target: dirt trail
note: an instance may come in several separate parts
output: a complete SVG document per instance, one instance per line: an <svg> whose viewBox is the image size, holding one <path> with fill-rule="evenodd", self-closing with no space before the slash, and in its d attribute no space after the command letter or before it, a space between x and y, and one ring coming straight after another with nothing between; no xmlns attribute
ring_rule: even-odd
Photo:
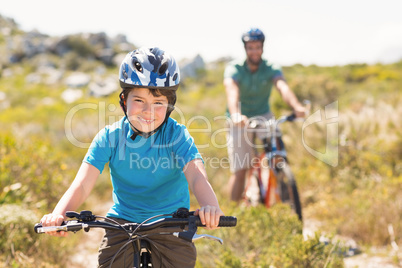
<svg viewBox="0 0 402 268"><path fill-rule="evenodd" d="M77 254L73 255L70 261L70 267L85 268L97 267L98 261L98 249L104 234L104 231L100 229L94 229L89 232L85 233L82 238L84 242L78 246L77 250Z"/></svg>
<svg viewBox="0 0 402 268"><path fill-rule="evenodd" d="M92 229L88 232L83 232L82 243L77 246L77 253L71 257L69 267L84 268L88 268L97 267L98 261L98 249L103 237L104 233L104 229ZM94 214L101 215L105 215L113 203L108 202L97 205L92 210ZM74 235L73 233L69 235Z"/></svg>
<svg viewBox="0 0 402 268"><path fill-rule="evenodd" d="M402 250L400 247L398 251L390 252L389 248L383 247L381 248L370 248L370 254L366 253L362 253L349 256L344 258L344 262L345 268L402 268ZM308 219L303 219L304 223L303 234L305 237L309 236L313 236L316 231L320 229L321 222ZM345 246L349 246L356 249L358 246L354 240L350 238L337 236L335 239L341 241ZM395 264L395 256L398 256L398 259L401 260L399 264Z"/></svg>

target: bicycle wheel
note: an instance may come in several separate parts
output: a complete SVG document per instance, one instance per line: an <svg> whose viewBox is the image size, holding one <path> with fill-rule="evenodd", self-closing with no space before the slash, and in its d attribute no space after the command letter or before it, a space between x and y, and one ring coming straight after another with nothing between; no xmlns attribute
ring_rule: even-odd
<svg viewBox="0 0 402 268"><path fill-rule="evenodd" d="M277 190L277 180L274 173L272 168L269 165L269 161L264 152L260 157L259 165L259 175L260 185L261 199L262 203L268 208L277 203L281 201L279 194Z"/></svg>
<svg viewBox="0 0 402 268"><path fill-rule="evenodd" d="M256 206L261 203L262 203L261 194L261 189L259 184L260 184L258 176L258 169L254 168L247 172L247 183L245 188L244 199L245 203L248 205L252 206Z"/></svg>
<svg viewBox="0 0 402 268"><path fill-rule="evenodd" d="M254 164L252 168L248 171L247 176L247 183L245 189L244 199L248 205L255 206L259 204L263 204L269 207L269 203L266 202L266 198L269 193L267 192L270 173L270 170L268 164L268 160L263 152L259 157L259 161Z"/></svg>
<svg viewBox="0 0 402 268"><path fill-rule="evenodd" d="M302 222L302 209L296 182L293 174L287 162L284 160L277 164L275 169L276 171L276 175L278 182L278 186L279 194L283 203L289 204L294 212L298 215L299 218Z"/></svg>

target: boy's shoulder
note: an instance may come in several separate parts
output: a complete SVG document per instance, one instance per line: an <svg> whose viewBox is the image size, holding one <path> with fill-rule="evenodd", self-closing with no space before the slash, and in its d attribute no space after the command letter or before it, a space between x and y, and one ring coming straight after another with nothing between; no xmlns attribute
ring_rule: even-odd
<svg viewBox="0 0 402 268"><path fill-rule="evenodd" d="M129 133L127 133L128 129L128 126L126 126L124 118L122 118L122 119L113 123L109 125L107 125L98 132L97 137L98 139L117 140L123 136L121 135L129 135Z"/></svg>
<svg viewBox="0 0 402 268"><path fill-rule="evenodd" d="M174 119L170 117L169 117L166 123L166 127L165 125L166 130L176 132L180 132L184 130L186 130L186 126L178 122Z"/></svg>
<svg viewBox="0 0 402 268"><path fill-rule="evenodd" d="M123 118L118 121L114 122L113 124L107 125L104 128L105 131L109 133L120 132L126 128L125 120L124 119L126 118Z"/></svg>

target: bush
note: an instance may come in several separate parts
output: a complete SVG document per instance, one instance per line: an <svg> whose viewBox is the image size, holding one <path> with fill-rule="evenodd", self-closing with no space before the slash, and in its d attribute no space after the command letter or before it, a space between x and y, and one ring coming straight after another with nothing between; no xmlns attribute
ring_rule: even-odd
<svg viewBox="0 0 402 268"><path fill-rule="evenodd" d="M236 227L232 228L220 228L219 231L214 231L213 235L223 238L224 242L222 247L209 241L197 246L200 255L212 257L197 259L200 267L293 267L330 267L343 267L343 259L341 254L334 254L340 252L342 249L335 244L325 244L321 242L319 234L312 238L304 239L302 232L302 224L288 206L284 205L276 205L268 210L262 206L247 208L236 208L231 211L226 208L225 213L228 215L235 215L238 219L238 223Z"/></svg>
<svg viewBox="0 0 402 268"><path fill-rule="evenodd" d="M339 123L339 139L330 140L339 148L339 163L337 167L332 167L315 158L305 150L301 135L302 124L285 124L283 131L292 168L297 180L302 201L304 218L318 218L322 224L322 230L354 238L358 244L385 246L389 244L390 238L387 228L390 224L394 228L396 243L400 245L402 234L401 166L402 146L400 91L402 85L402 62L385 65L357 65L326 67L294 65L283 69L290 86L300 99L311 99L313 107L312 112L320 108L324 115L324 107L337 99L339 103L339 116L333 123ZM66 113L72 108L62 102L60 96L64 88L59 85L27 84L25 76L34 69L29 60L13 69L14 75L0 78L0 86L10 104L0 111L0 210L17 217L11 223L1 223L0 266L46 267L66 266L67 260L60 255L66 256L76 239L59 239L47 236L33 236L30 224L34 211L38 215L50 212L74 176L86 150L75 147L66 139L64 126ZM336 244L325 244L319 241L319 235L305 240L301 234L302 225L285 207L277 206L268 211L264 208L234 208L227 200L226 189L229 173L227 168L207 166L208 176L217 194L224 212L228 215L237 215L240 225L235 228L223 228L210 234L224 238L224 245L220 246L208 241L196 242L199 253L198 267L318 267L341 267L342 257L332 253L340 250ZM215 119L225 114L226 104L225 91L222 84L223 65L219 65L216 70L208 70L195 80L188 79L180 90L177 107L172 116L180 118L178 111L182 110L187 121L179 123L188 124L190 118L201 115L209 119L212 128L205 133L191 130L208 128L204 121L192 121L189 127L197 145L204 144L209 145L200 150L207 159L213 157L221 159L227 156L227 148L215 146L211 141L214 137L218 145L223 145L226 141L224 129L224 120ZM70 44L76 50L62 59L51 61L57 66L90 71L100 63L94 59L94 51L78 39L72 39ZM98 111L93 110L74 116L73 132L80 140L89 142L100 126ZM307 145L321 152L325 150L327 121L323 121L308 127L304 137ZM90 195L97 201L110 198L110 183L106 170ZM271 105L276 115L287 114L290 110L274 89L272 94ZM117 95L101 99L85 99L96 104L99 100L116 104ZM105 113L105 118L117 118L122 115L120 109ZM45 106L41 100L50 97L55 103ZM191 200L193 207L196 201L193 196ZM34 263L39 257L42 263ZM16 215L30 218L25 220ZM9 235L13 240L10 245Z"/></svg>
<svg viewBox="0 0 402 268"><path fill-rule="evenodd" d="M67 261L68 251L67 243L72 243L74 239L69 240L65 239L60 243L60 239L42 235L35 234L33 226L38 220L34 212L21 205L7 204L5 205L0 205L0 264L3 267L63 267ZM66 250L60 251L60 247L65 247Z"/></svg>
<svg viewBox="0 0 402 268"><path fill-rule="evenodd" d="M47 211L51 210L62 194L66 190L70 180L64 179L68 177L72 178L73 171L68 169L69 163L67 158L62 154L55 152L50 144L36 139L26 140L27 143L18 141L15 136L9 133L0 133L0 183L3 188L0 194L0 204L26 204Z"/></svg>

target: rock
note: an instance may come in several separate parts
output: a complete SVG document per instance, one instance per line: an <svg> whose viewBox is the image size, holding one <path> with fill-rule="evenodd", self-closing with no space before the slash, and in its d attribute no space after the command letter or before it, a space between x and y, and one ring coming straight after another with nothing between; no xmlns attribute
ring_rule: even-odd
<svg viewBox="0 0 402 268"><path fill-rule="evenodd" d="M81 33L66 35L61 37L55 36L54 37L43 34L35 30L27 32L20 31L18 34L12 34L19 29L12 19L3 18L0 14L0 31L4 40L0 46L0 64L18 63L27 58L31 59L37 55L42 54L53 54L63 59L63 57L71 53L79 55L87 60L92 60L96 59L107 65L113 65L114 56L119 53L131 51L136 47L127 41L127 36L120 34L111 39L105 32L95 33Z"/></svg>
<svg viewBox="0 0 402 268"><path fill-rule="evenodd" d="M76 88L83 87L89 84L90 80L91 80L90 76L82 72L75 72L69 76L66 79L65 77L64 83L69 87Z"/></svg>
<svg viewBox="0 0 402 268"><path fill-rule="evenodd" d="M89 94L96 97L108 96L119 89L118 82L118 78L113 75L108 77L104 79L103 80L99 79L95 82L91 82L89 85Z"/></svg>
<svg viewBox="0 0 402 268"><path fill-rule="evenodd" d="M7 96L5 92L0 91L0 110L2 110L6 109L10 106L10 102L7 100Z"/></svg>
<svg viewBox="0 0 402 268"><path fill-rule="evenodd" d="M198 71L201 70L205 69L205 63L203 59L200 55L196 55L193 59L185 60L184 60L179 64L180 66L180 71L181 77L182 79L188 77L196 77Z"/></svg>
<svg viewBox="0 0 402 268"><path fill-rule="evenodd" d="M45 97L41 100L41 104L46 105L44 106L49 106L55 104L55 100L53 98L49 97Z"/></svg>
<svg viewBox="0 0 402 268"><path fill-rule="evenodd" d="M61 94L62 99L67 103L72 103L79 99L83 96L83 94L82 90L78 89L74 89L68 88Z"/></svg>
<svg viewBox="0 0 402 268"><path fill-rule="evenodd" d="M125 57L127 53L120 53L116 55L115 55L113 59L113 63L117 66L120 67L121 64Z"/></svg>
<svg viewBox="0 0 402 268"><path fill-rule="evenodd" d="M32 73L28 74L25 78L26 83L29 84L37 84L41 83L42 79L40 74L36 73Z"/></svg>
<svg viewBox="0 0 402 268"><path fill-rule="evenodd" d="M4 101L6 98L6 94L4 92L0 91L0 101Z"/></svg>
<svg viewBox="0 0 402 268"><path fill-rule="evenodd" d="M113 50L114 49L108 48L104 48L106 49L102 49L98 51L97 52L97 58L107 65L113 65L113 58L115 54Z"/></svg>
<svg viewBox="0 0 402 268"><path fill-rule="evenodd" d="M5 68L7 69L3 69L1 75L3 77L10 77L14 74L13 70L9 69L11 68Z"/></svg>
<svg viewBox="0 0 402 268"><path fill-rule="evenodd" d="M60 71L52 67L44 66L40 66L36 72L28 74L25 79L27 83L31 84L32 83L36 84L40 83L44 83L48 85L56 84L57 83L61 80L63 73Z"/></svg>
<svg viewBox="0 0 402 268"><path fill-rule="evenodd" d="M50 41L49 42L49 51L59 56L62 56L66 54L69 50L67 44L67 38L66 36L61 38L56 38Z"/></svg>
<svg viewBox="0 0 402 268"><path fill-rule="evenodd" d="M97 48L98 49L107 49L112 48L112 40L103 32L99 32L101 33L90 34L87 36L83 35L84 39L87 39L90 45Z"/></svg>
<svg viewBox="0 0 402 268"><path fill-rule="evenodd" d="M62 78L63 74L63 72L57 69L49 67L41 67L43 68L39 68L38 72L45 76L44 81L47 85L50 85L58 83Z"/></svg>

